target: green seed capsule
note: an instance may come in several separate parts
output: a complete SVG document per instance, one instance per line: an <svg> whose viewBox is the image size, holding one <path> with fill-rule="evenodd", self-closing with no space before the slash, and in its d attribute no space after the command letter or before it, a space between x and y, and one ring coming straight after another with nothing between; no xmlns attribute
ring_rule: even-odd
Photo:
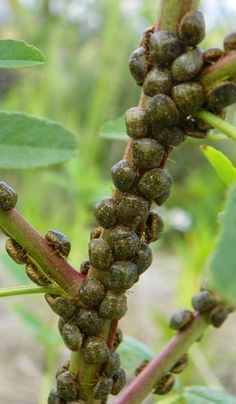
<svg viewBox="0 0 236 404"><path fill-rule="evenodd" d="M113 198L109 197L104 197L101 201L97 202L93 209L93 212L96 219L100 226L104 227L105 228L111 228L115 225L116 221L116 202Z"/></svg>
<svg viewBox="0 0 236 404"><path fill-rule="evenodd" d="M98 314L95 310L85 309L81 309L83 310L80 310L75 320L77 324L82 332L89 336L94 336L99 334L104 324L104 321Z"/></svg>
<svg viewBox="0 0 236 404"><path fill-rule="evenodd" d="M166 94L170 94L170 92L172 84L172 77L170 71L167 69L161 69L157 67L155 67L151 70L150 70L145 79L143 86L143 90L146 95L151 97L159 93Z"/></svg>
<svg viewBox="0 0 236 404"><path fill-rule="evenodd" d="M102 318L111 319L118 319L122 318L125 314L127 310L127 298L125 294L124 293L118 294L114 292L110 291L108 291L106 296L102 302L99 309L99 314Z"/></svg>
<svg viewBox="0 0 236 404"><path fill-rule="evenodd" d="M95 239L100 238L101 234L102 234L103 228L101 227L97 227L93 229L90 234L90 240L91 240Z"/></svg>
<svg viewBox="0 0 236 404"><path fill-rule="evenodd" d="M60 296L56 296L48 294L46 294L45 297L46 300L51 309L58 315L62 317L66 320L70 320L76 312L77 308L75 305L70 302L70 300Z"/></svg>
<svg viewBox="0 0 236 404"><path fill-rule="evenodd" d="M106 343L105 343L103 339L96 337L88 337L85 342L83 349L83 357L85 362L89 364L100 364L106 363L109 358L109 350Z"/></svg>
<svg viewBox="0 0 236 404"><path fill-rule="evenodd" d="M145 110L148 118L151 124L159 125L159 126L163 127L175 125L179 120L179 112L176 105L172 99L168 96L164 94L158 94L153 97L149 100L145 106Z"/></svg>
<svg viewBox="0 0 236 404"><path fill-rule="evenodd" d="M61 335L62 335L62 332L64 327L66 323L66 322L63 317L60 317L58 321L58 329Z"/></svg>
<svg viewBox="0 0 236 404"><path fill-rule="evenodd" d="M139 275L146 271L150 266L152 262L152 251L150 247L147 244L143 243L142 243L139 251L137 255L137 260L136 262L138 274Z"/></svg>
<svg viewBox="0 0 236 404"><path fill-rule="evenodd" d="M80 269L81 274L85 275L85 276L87 275L90 268L90 262L89 260L85 260L81 262Z"/></svg>
<svg viewBox="0 0 236 404"><path fill-rule="evenodd" d="M136 177L136 173L134 169L127 160L121 160L111 168L111 174L114 185L122 192L128 191L132 186Z"/></svg>
<svg viewBox="0 0 236 404"><path fill-rule="evenodd" d="M5 247L8 254L17 264L26 264L28 259L26 251L14 240L12 239L8 239L6 242Z"/></svg>
<svg viewBox="0 0 236 404"><path fill-rule="evenodd" d="M208 291L206 290L205 290L198 293L192 297L192 305L194 309L200 312L203 312L213 308L219 303L219 299L214 295Z"/></svg>
<svg viewBox="0 0 236 404"><path fill-rule="evenodd" d="M64 404L65 402L58 394L57 388L53 387L50 392L49 394L47 403L50 404Z"/></svg>
<svg viewBox="0 0 236 404"><path fill-rule="evenodd" d="M80 292L79 296L82 303L89 307L95 307L101 303L101 302L104 298L106 294L105 290L103 286L98 280L94 279L86 279L83 283L81 289L80 287Z"/></svg>
<svg viewBox="0 0 236 404"><path fill-rule="evenodd" d="M143 138L147 137L148 132L149 128L149 125L145 111L145 110L139 107L132 107L126 111L125 116L127 134L132 138L135 139Z"/></svg>
<svg viewBox="0 0 236 404"><path fill-rule="evenodd" d="M71 400L75 400L77 396L77 389L76 384L70 372L69 371L65 371L58 376L57 381L57 390L59 397L67 401Z"/></svg>
<svg viewBox="0 0 236 404"><path fill-rule="evenodd" d="M236 84L232 82L226 82L228 81L216 84L208 93L207 96L207 103L209 108L215 109L219 109L224 108L236 102Z"/></svg>
<svg viewBox="0 0 236 404"><path fill-rule="evenodd" d="M140 240L136 233L128 228L121 226L117 226L111 231L108 237L108 242L112 249L113 255L115 260L125 260L130 258L134 256L138 251L140 247Z"/></svg>
<svg viewBox="0 0 236 404"><path fill-rule="evenodd" d="M202 85L196 82L187 82L174 86L172 90L172 97L176 104L179 109L183 114L188 115L192 114L200 109L204 102L204 90Z"/></svg>
<svg viewBox="0 0 236 404"><path fill-rule="evenodd" d="M51 284L51 281L41 272L40 271L34 263L28 260L27 264L26 265L26 273L30 280L36 284L40 286L43 286Z"/></svg>
<svg viewBox="0 0 236 404"><path fill-rule="evenodd" d="M232 51L236 50L236 32L233 32L229 34L224 38L224 49L227 51Z"/></svg>
<svg viewBox="0 0 236 404"><path fill-rule="evenodd" d="M111 263L112 257L112 251L109 245L104 239L100 238L98 239L94 239L89 242L89 256L91 264L96 268L105 271L109 269Z"/></svg>
<svg viewBox="0 0 236 404"><path fill-rule="evenodd" d="M158 169L153 169L147 172L142 176L138 185L138 189L143 195L147 200L153 200L159 197L164 192L169 192L173 181L171 176L170 175L166 170L160 169L156 168Z"/></svg>
<svg viewBox="0 0 236 404"><path fill-rule="evenodd" d="M138 169L143 170L148 170L152 168L158 167L162 159L164 151L164 148L157 141L153 139L145 138L146 139L135 140L133 144L133 160L134 164Z"/></svg>
<svg viewBox="0 0 236 404"><path fill-rule="evenodd" d="M45 238L61 256L65 258L68 257L71 247L71 245L69 239L62 233L58 231L52 230L50 230L46 233Z"/></svg>
<svg viewBox="0 0 236 404"><path fill-rule="evenodd" d="M2 181L0 183L0 208L7 211L12 210L15 206L18 198L16 193L14 189L9 186L9 185Z"/></svg>
<svg viewBox="0 0 236 404"><path fill-rule="evenodd" d="M163 232L164 228L164 223L161 217L154 211L150 211L146 221L145 236L145 240L147 244L157 241L161 236Z"/></svg>
<svg viewBox="0 0 236 404"><path fill-rule="evenodd" d="M146 52L144 47L141 47L132 52L129 59L129 69L132 76L138 85L142 85L148 70L148 62L146 58Z"/></svg>
<svg viewBox="0 0 236 404"><path fill-rule="evenodd" d="M157 205L160 206L168 199L171 193L171 190L168 190L163 192L156 198L154 199L156 200L154 200Z"/></svg>
<svg viewBox="0 0 236 404"><path fill-rule="evenodd" d="M209 317L210 322L215 328L219 328L224 322L227 318L229 313L227 308L223 306L217 306L210 314L210 319Z"/></svg>
<svg viewBox="0 0 236 404"><path fill-rule="evenodd" d="M109 357L108 361L103 369L103 371L106 375L106 376L110 377L114 376L115 372L116 374L119 369L121 364L120 355L116 352L112 352Z"/></svg>
<svg viewBox="0 0 236 404"><path fill-rule="evenodd" d="M151 56L155 63L160 66L165 66L169 64L181 54L182 50L182 46L179 40L176 35L167 31L155 31L150 37L150 50Z"/></svg>
<svg viewBox="0 0 236 404"><path fill-rule="evenodd" d="M79 350L81 346L83 341L83 337L78 327L77 326L72 324L66 323L63 328L62 333L62 337L65 344L71 351L75 351Z"/></svg>
<svg viewBox="0 0 236 404"><path fill-rule="evenodd" d="M176 82L183 82L188 81L194 78L201 70L203 66L203 57L201 52L199 49L195 48L196 49L191 49L177 58L174 62L172 66L172 73L173 77Z"/></svg>
<svg viewBox="0 0 236 404"><path fill-rule="evenodd" d="M153 394L162 395L168 394L172 389L175 383L175 379L174 375L170 374L166 374L154 387Z"/></svg>
<svg viewBox="0 0 236 404"><path fill-rule="evenodd" d="M209 65L216 62L218 60L224 56L225 56L225 52L222 49L218 48L210 48L203 52L203 60L205 65Z"/></svg>
<svg viewBox="0 0 236 404"><path fill-rule="evenodd" d="M124 195L119 204L118 211L118 220L119 224L125 225L130 227L130 228L134 229L141 223L145 220L148 214L149 208L149 204L144 198L134 195Z"/></svg>
<svg viewBox="0 0 236 404"><path fill-rule="evenodd" d="M133 286L135 282L137 275L137 267L133 262L129 261L118 261L113 264L110 269L110 280L109 285L110 289L116 292L125 292L125 291Z"/></svg>
<svg viewBox="0 0 236 404"><path fill-rule="evenodd" d="M111 392L111 391L113 384L113 380L114 379L103 376L102 376L94 388L93 393L95 399L100 399L107 398L107 397Z"/></svg>
<svg viewBox="0 0 236 404"><path fill-rule="evenodd" d="M113 376L113 386L111 392L112 395L118 395L123 388L125 387L126 381L126 375L124 369L120 368L117 373Z"/></svg>
<svg viewBox="0 0 236 404"><path fill-rule="evenodd" d="M123 334L121 330L122 329L117 328L114 342L113 347L113 351L115 351L122 342L123 340Z"/></svg>
<svg viewBox="0 0 236 404"><path fill-rule="evenodd" d="M166 127L161 127L158 125L153 124L152 129L152 137L156 139L158 142L164 146L179 146L186 138L186 136L184 132L181 128L176 126Z"/></svg>
<svg viewBox="0 0 236 404"><path fill-rule="evenodd" d="M183 372L188 365L188 354L186 353L181 357L171 369L170 372L175 374L179 374L179 373Z"/></svg>
<svg viewBox="0 0 236 404"><path fill-rule="evenodd" d="M182 19L179 25L179 35L182 40L189 46L195 46L197 45L204 39L205 35L205 24L204 17L202 13L198 11L194 11L196 12L190 12L186 14L185 15Z"/></svg>
<svg viewBox="0 0 236 404"><path fill-rule="evenodd" d="M172 315L169 326L171 329L178 330L182 329L184 327L192 321L193 317L193 313L189 310L180 310Z"/></svg>

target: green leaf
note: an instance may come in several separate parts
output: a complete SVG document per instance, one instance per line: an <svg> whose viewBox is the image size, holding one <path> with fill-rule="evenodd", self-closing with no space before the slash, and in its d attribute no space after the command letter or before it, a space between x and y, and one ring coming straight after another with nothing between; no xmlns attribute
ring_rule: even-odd
<svg viewBox="0 0 236 404"><path fill-rule="evenodd" d="M27 42L8 39L0 40L0 69L13 69L30 67L42 65L44 62L44 57L40 50L33 46L26 43Z"/></svg>
<svg viewBox="0 0 236 404"><path fill-rule="evenodd" d="M155 353L150 350L146 345L139 341L134 338L128 336L124 336L123 342L119 345L118 351L121 357L122 366L128 371L134 373L135 369L145 360L151 360L155 357Z"/></svg>
<svg viewBox="0 0 236 404"><path fill-rule="evenodd" d="M186 399L186 403L189 404L208 404L212 403L217 404L236 404L236 398L224 392L219 390L215 390L202 386L192 386L192 387L185 389L184 395Z"/></svg>
<svg viewBox="0 0 236 404"><path fill-rule="evenodd" d="M211 286L221 292L222 296L236 304L236 295L235 291L236 285L236 265L235 261L236 241L236 183L230 190L222 219L222 227L219 238L209 262L209 267L211 271Z"/></svg>
<svg viewBox="0 0 236 404"><path fill-rule="evenodd" d="M126 131L124 116L124 115L114 120L110 121L109 121L102 125L100 129L99 134L101 137L106 138L113 140L116 140L127 141L129 137L127 136Z"/></svg>
<svg viewBox="0 0 236 404"><path fill-rule="evenodd" d="M201 146L201 149L208 160L213 167L226 185L229 186L233 184L236 180L236 169L228 158L221 152L210 146Z"/></svg>
<svg viewBox="0 0 236 404"><path fill-rule="evenodd" d="M59 123L44 119L33 117L23 113L11 112L0 112L0 168L5 169L22 169L36 167L42 167L63 162L69 159L75 155L78 147L78 143L74 134Z"/></svg>

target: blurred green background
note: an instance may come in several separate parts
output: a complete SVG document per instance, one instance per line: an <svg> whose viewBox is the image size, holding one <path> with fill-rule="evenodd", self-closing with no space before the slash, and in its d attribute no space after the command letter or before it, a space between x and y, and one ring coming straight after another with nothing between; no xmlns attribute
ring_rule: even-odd
<svg viewBox="0 0 236 404"><path fill-rule="evenodd" d="M137 46L142 32L155 21L158 1L120 0L43 0L39 1L7 0L0 3L0 26L1 38L22 39L40 48L46 56L45 67L17 72L0 71L0 110L23 111L34 115L47 117L59 121L76 132L80 143L79 157L65 164L48 168L17 171L0 171L0 177L16 189L19 196L18 209L23 215L40 233L45 234L48 229L57 229L68 235L72 243L71 264L78 268L81 261L87 258L87 245L90 231L95 224L91 211L93 204L103 196L111 194L110 167L121 158L125 145L123 141L112 141L99 137L99 129L103 123L121 115L138 101L140 90L134 83L128 71L127 62L129 55ZM124 330L148 343L155 350L159 350L172 333L167 329L168 317L176 307L189 307L191 296L197 289L206 260L213 246L218 226L218 219L225 193L225 187L203 156L199 148L204 142L220 149L236 163L236 148L231 140L203 141L189 140L172 154L167 166L175 180L171 198L160 211L166 221L166 230L163 238L154 249L162 267L158 276L162 279L153 291L154 301L160 295L160 305L155 311L151 302L145 312L149 317L150 335L141 335L137 321L132 327L124 320ZM13 306L10 300L4 302L3 309L17 323L18 315L34 331L44 348L41 359L34 360L40 363L39 380L44 375L40 399L41 404L45 403L45 392L50 383L61 346L60 338L46 338L56 327L56 321L46 310L46 305L37 296L32 319L21 302L28 305L32 300L12 299L18 304ZM214 367L220 367L222 357L216 358L209 347L212 343L207 340L202 344L203 350L196 348L193 354L194 367L182 377L182 383L203 383L211 385L223 385L231 391L236 392L234 385L235 380L229 371L215 373ZM221 2L213 0L201 2L201 9L205 14L207 26L207 37L201 46L205 47L222 46L223 38L227 33L235 29L236 7L234 0ZM0 283L4 286L27 282L25 275L8 260L2 247ZM24 401L16 401L8 396L8 403L35 403L39 389L32 388L35 395ZM144 278L143 295L150 290L151 276ZM236 123L233 106L228 113L228 120ZM131 309L135 310L135 296L131 296ZM0 379L0 398L2 393L5 379ZM204 354L204 345L211 355L207 360ZM168 268L174 277L174 282L169 282ZM231 361L229 351L227 362L231 371ZM13 314L8 312L10 304ZM216 340L216 347L222 342Z"/></svg>

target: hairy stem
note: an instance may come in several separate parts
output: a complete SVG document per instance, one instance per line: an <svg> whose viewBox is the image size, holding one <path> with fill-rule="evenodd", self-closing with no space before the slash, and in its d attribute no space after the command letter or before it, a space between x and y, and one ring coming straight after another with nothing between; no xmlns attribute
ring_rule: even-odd
<svg viewBox="0 0 236 404"><path fill-rule="evenodd" d="M54 286L49 286L41 287L33 285L21 285L23 286L19 286L7 288L1 288L0 291L0 298L2 297L6 297L20 295L41 294L48 294L63 295L63 291L59 288Z"/></svg>
<svg viewBox="0 0 236 404"><path fill-rule="evenodd" d="M223 133L228 137L234 140L236 140L236 128L231 125L227 122L223 120L219 117L205 110L201 110L196 113L195 112L195 116L199 118L205 122L209 124L214 128L219 130Z"/></svg>

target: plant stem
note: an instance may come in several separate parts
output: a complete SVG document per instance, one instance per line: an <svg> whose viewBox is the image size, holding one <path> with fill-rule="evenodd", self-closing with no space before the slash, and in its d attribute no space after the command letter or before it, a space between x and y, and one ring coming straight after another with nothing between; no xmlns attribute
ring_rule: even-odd
<svg viewBox="0 0 236 404"><path fill-rule="evenodd" d="M187 328L177 333L177 334L167 345L159 355L159 356L152 361L150 363L131 383L116 401L116 404L140 404L151 391L156 383L161 380L162 377L167 374L184 353L186 353L191 345L200 337L208 326L206 319L203 315L196 313L193 321Z"/></svg>
<svg viewBox="0 0 236 404"><path fill-rule="evenodd" d="M201 81L205 88L209 88L215 83L226 80L233 81L236 79L236 52L233 52L228 55L222 58L221 59L205 69L202 74L201 77Z"/></svg>
<svg viewBox="0 0 236 404"><path fill-rule="evenodd" d="M26 251L28 255L34 259L43 270L48 278L57 283L62 289L73 297L78 297L78 293L81 285L84 279L84 276L78 272L72 267L52 249L45 239L38 234L29 223L27 223L21 215L14 209L10 211L5 211L0 208L0 227L4 229L9 235L13 239Z"/></svg>
<svg viewBox="0 0 236 404"><path fill-rule="evenodd" d="M3 297L14 296L19 295L40 294L49 294L62 295L63 293L61 289L57 287L53 286L49 286L41 287L33 285L21 285L23 286L19 286L7 288L1 288L0 291L0 298Z"/></svg>
<svg viewBox="0 0 236 404"><path fill-rule="evenodd" d="M195 116L201 119L205 122L209 124L214 128L219 130L223 133L228 137L234 140L236 140L236 128L231 125L217 116L205 110L201 110L196 113L195 112Z"/></svg>
<svg viewBox="0 0 236 404"><path fill-rule="evenodd" d="M199 4L199 0L161 0L158 12L158 17L157 30L164 30L172 32L177 33L178 29L178 25L183 16L188 12L196 10Z"/></svg>

